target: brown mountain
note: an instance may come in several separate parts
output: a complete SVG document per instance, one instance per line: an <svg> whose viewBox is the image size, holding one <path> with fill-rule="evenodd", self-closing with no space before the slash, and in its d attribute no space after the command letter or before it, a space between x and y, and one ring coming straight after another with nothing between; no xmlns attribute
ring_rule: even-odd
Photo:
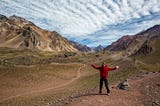
<svg viewBox="0 0 160 106"><path fill-rule="evenodd" d="M127 36L124 36L116 41L117 42L114 42L106 48L106 50L115 51L123 50L127 48L128 45L132 42L135 37L130 35L125 35Z"/></svg>
<svg viewBox="0 0 160 106"><path fill-rule="evenodd" d="M39 50L44 51L61 51L74 52L78 52L79 50L73 46L73 44L63 37L58 33L54 31L52 32L45 30L42 29L38 27L34 24L33 23L15 15L8 18L6 16L2 15L0 15L0 47L18 48L23 49Z"/></svg>
<svg viewBox="0 0 160 106"><path fill-rule="evenodd" d="M124 52L128 55L139 54L144 54L150 53L155 50L160 48L155 47L154 43L155 43L157 44L160 40L160 25L156 25L146 30L135 35L130 35L124 36L116 41L117 42L113 42L112 44L105 48L105 50L114 51L126 51Z"/></svg>

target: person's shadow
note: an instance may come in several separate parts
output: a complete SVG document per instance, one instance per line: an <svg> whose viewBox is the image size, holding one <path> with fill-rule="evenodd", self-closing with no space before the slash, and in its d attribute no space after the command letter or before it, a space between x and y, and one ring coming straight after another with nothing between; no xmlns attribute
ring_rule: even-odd
<svg viewBox="0 0 160 106"><path fill-rule="evenodd" d="M84 96L88 96L101 95L106 95L108 94L100 93L102 94L98 93L88 93L86 94L81 94L76 96L76 98L82 97Z"/></svg>

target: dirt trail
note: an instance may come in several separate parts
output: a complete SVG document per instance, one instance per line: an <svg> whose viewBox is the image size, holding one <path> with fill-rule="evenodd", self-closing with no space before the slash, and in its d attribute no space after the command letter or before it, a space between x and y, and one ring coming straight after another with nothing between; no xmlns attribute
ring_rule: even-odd
<svg viewBox="0 0 160 106"><path fill-rule="evenodd" d="M67 82L64 83L60 85L55 86L48 88L36 90L31 91L23 93L16 95L11 96L0 100L0 103L7 100L18 97L30 94L35 93L45 92L46 91L55 89L59 89L63 88L63 87L68 85L75 81L76 80L81 77L81 73L80 72L83 67L85 67L84 63L82 66L81 65L77 71L77 76L76 77L72 79Z"/></svg>
<svg viewBox="0 0 160 106"><path fill-rule="evenodd" d="M111 95L109 96L106 95L104 87L103 88L104 90L102 95L97 94L98 90L86 95L83 95L77 98L74 98L71 102L66 104L68 106L144 106L144 101L147 99L144 99L145 97L146 96L139 91L143 90L147 85L148 87L147 83L154 80L154 78L158 78L160 77L160 73L152 73L150 74L137 77L130 78L129 81L131 88L131 90L129 91L123 90L119 90L115 88L115 85L110 86L111 91ZM143 83L146 85L141 85ZM149 106L148 104L147 106Z"/></svg>

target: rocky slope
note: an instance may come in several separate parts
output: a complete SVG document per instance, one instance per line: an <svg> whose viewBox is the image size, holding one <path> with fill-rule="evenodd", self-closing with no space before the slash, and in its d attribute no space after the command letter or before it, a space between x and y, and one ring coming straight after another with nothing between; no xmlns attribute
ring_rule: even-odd
<svg viewBox="0 0 160 106"><path fill-rule="evenodd" d="M33 23L15 15L8 18L6 16L0 15L0 47L18 48L23 49L37 50L44 51L54 51L58 52L62 51L73 52L78 52L79 50L73 46L73 44L63 37L58 33L54 31L52 32L45 30L42 29L38 27L34 24Z"/></svg>
<svg viewBox="0 0 160 106"><path fill-rule="evenodd" d="M105 50L114 51L122 51L124 50L126 54L127 55L140 54L144 54L151 53L151 52L156 50L155 46L154 48L154 43L160 41L160 25L156 25L146 30L135 35L130 35L124 36L116 41L117 42L113 42L112 44L105 48ZM158 47L157 49L159 49Z"/></svg>
<svg viewBox="0 0 160 106"><path fill-rule="evenodd" d="M115 51L123 50L127 48L128 45L132 42L135 37L130 35L125 35L127 36L124 36L116 41L117 42L114 42L106 48L106 50Z"/></svg>

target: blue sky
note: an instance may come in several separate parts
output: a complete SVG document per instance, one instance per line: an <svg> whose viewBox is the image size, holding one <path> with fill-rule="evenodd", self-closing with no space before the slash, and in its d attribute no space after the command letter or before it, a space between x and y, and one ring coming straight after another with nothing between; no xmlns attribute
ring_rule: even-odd
<svg viewBox="0 0 160 106"><path fill-rule="evenodd" d="M73 40L83 44L85 44L91 47L100 45L100 44L105 46L110 44L115 41L122 36L127 35L132 35L160 23L160 0L0 0L0 14L8 16L16 15L24 18L34 23L40 27L48 30L53 31L53 30L58 32L63 36L69 39L69 40Z"/></svg>

